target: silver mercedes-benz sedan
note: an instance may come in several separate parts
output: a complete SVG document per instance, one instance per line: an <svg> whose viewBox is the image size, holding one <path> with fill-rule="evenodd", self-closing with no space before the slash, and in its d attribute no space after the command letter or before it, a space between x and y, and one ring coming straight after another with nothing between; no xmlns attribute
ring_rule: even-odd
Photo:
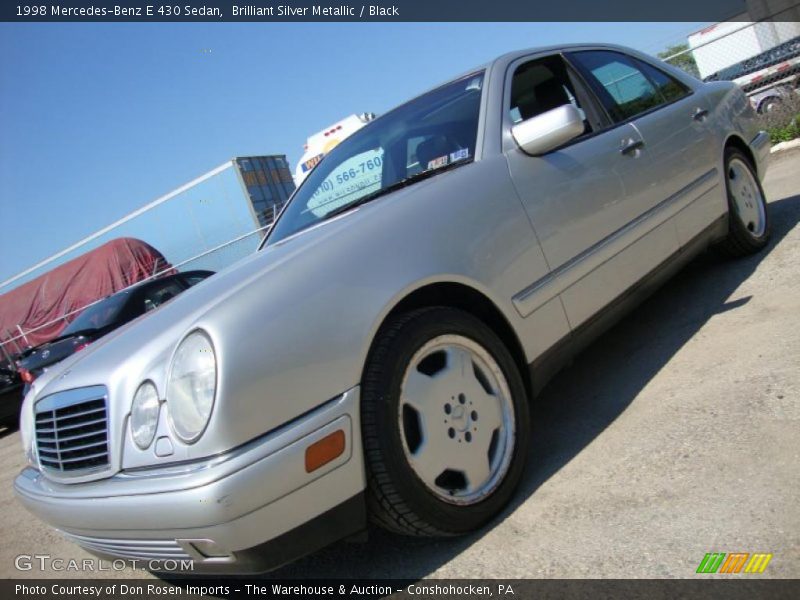
<svg viewBox="0 0 800 600"><path fill-rule="evenodd" d="M731 82L704 83L646 55L613 45L577 45L536 49L505 55L399 106L352 135L325 156L292 197L258 252L90 347L37 380L24 402L20 428L29 465L14 482L18 497L29 510L95 555L146 560L146 569L160 570L164 561L193 561L194 572L244 572L272 568L331 542L364 531L369 519L398 533L445 537L472 531L493 518L509 501L522 475L529 441L529 402L564 361L693 256L713 244L736 256L756 252L767 244L770 223L761 184L770 147L744 94Z"/></svg>

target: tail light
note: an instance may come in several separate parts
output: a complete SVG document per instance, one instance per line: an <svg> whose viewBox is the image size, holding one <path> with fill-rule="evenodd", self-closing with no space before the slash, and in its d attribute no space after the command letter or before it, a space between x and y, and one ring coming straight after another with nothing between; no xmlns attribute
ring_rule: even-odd
<svg viewBox="0 0 800 600"><path fill-rule="evenodd" d="M77 352L87 347L92 342L87 342L89 341L85 342L84 342L78 345L74 348L74 351Z"/></svg>
<svg viewBox="0 0 800 600"><path fill-rule="evenodd" d="M24 368L20 367L18 370L21 380L25 383L30 384L34 382L35 376L31 372Z"/></svg>

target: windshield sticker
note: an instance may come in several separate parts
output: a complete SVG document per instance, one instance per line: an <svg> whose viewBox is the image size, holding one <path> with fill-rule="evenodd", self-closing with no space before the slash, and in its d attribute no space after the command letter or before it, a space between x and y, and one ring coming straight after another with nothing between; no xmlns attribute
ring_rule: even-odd
<svg viewBox="0 0 800 600"><path fill-rule="evenodd" d="M320 162L324 155L325 154L321 153L317 155L306 161L302 165L302 171L307 172L309 171Z"/></svg>
<svg viewBox="0 0 800 600"><path fill-rule="evenodd" d="M450 154L450 162L455 162L459 160L467 159L469 156L469 148L463 148L459 150Z"/></svg>
<svg viewBox="0 0 800 600"><path fill-rule="evenodd" d="M439 168L448 164L448 155L444 155L429 161L427 168L428 170L435 169Z"/></svg>
<svg viewBox="0 0 800 600"><path fill-rule="evenodd" d="M318 187L307 205L307 210L311 211L316 217L321 217L333 210L361 196L377 190L381 186L383 149L377 148L353 156L338 165Z"/></svg>

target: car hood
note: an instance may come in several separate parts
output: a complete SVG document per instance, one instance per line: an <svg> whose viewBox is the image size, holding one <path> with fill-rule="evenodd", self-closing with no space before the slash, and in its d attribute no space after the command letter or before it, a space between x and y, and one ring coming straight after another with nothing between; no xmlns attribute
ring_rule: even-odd
<svg viewBox="0 0 800 600"><path fill-rule="evenodd" d="M254 282L274 279L279 286L280 279L275 277L275 272L281 269L299 253L310 251L325 237L341 226L337 221L352 215L343 215L323 226L254 253L182 293L158 308L124 325L43 372L34 382L22 405L22 443L27 452L31 445L33 437L32 427L35 402L49 395L67 390L102 385L109 391L110 441L119 448L124 442L125 415L129 413L131 400L136 389L145 378L153 381L163 399L172 354L180 341L202 321L202 326L214 321L215 308L224 304ZM112 459L111 472L122 469L121 454ZM204 452L207 435L193 446L195 452ZM219 448L211 448L206 452L214 454Z"/></svg>
<svg viewBox="0 0 800 600"><path fill-rule="evenodd" d="M185 291L160 307L137 318L96 341L80 352L73 354L41 375L36 381L36 393L27 395L37 399L64 390L97 385L106 385L126 372L147 370L146 359L136 357L152 357L151 361L168 362L175 347L199 319L230 299L254 282L268 277L273 278L275 272L284 268L298 254L315 251L316 246L345 227L356 226L361 212L373 208L370 203L280 241L253 253ZM280 279L275 279L276 285L280 285Z"/></svg>
<svg viewBox="0 0 800 600"><path fill-rule="evenodd" d="M37 397L68 389L101 384L113 373L131 368L131 358L137 355L159 356L158 360L167 360L175 346L203 316L238 294L253 283L268 277L277 287L283 284L280 278L275 279L275 274L289 267L293 260L301 254L312 253L329 238L339 235L345 228L358 227L363 219L380 203L391 198L398 200L403 196L431 185L437 177L394 192L348 212L321 223L253 253L187 290L157 309L138 318L105 336L60 364L57 369L48 370L48 380L41 383Z"/></svg>

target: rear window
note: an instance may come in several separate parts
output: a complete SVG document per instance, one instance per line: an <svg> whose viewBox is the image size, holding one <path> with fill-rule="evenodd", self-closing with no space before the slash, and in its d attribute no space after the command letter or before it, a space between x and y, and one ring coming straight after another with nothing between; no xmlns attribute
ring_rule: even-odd
<svg viewBox="0 0 800 600"><path fill-rule="evenodd" d="M144 312L152 310L181 293L183 289L177 281L173 280L171 281L148 289L144 294L142 299Z"/></svg>
<svg viewBox="0 0 800 600"><path fill-rule="evenodd" d="M124 306L129 297L128 293L122 292L106 298L88 307L73 321L62 331L61 335L66 335L89 329L99 329L105 327L114 323Z"/></svg>

